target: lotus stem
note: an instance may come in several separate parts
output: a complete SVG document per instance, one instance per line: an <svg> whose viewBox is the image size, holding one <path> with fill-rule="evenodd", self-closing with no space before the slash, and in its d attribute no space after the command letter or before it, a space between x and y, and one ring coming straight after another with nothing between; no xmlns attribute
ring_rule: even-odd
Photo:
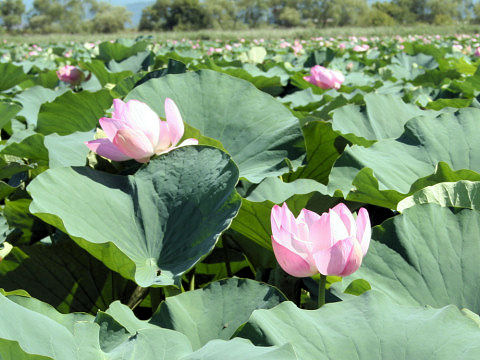
<svg viewBox="0 0 480 360"><path fill-rule="evenodd" d="M318 299L318 308L321 308L325 303L325 297L326 279L326 275L322 275L321 273L320 278L319 284Z"/></svg>
<svg viewBox="0 0 480 360"><path fill-rule="evenodd" d="M145 298L148 294L149 288L145 288L138 286L137 286L130 297L130 298L127 304L132 310L136 308Z"/></svg>

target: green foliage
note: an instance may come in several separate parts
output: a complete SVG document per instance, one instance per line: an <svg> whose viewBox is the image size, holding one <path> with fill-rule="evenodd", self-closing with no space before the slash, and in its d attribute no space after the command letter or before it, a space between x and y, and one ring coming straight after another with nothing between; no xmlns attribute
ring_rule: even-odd
<svg viewBox="0 0 480 360"><path fill-rule="evenodd" d="M253 28L268 26L288 28L295 27L306 27L385 26L390 27L397 24L427 23L441 25L471 22L478 23L479 6L471 0L392 0L372 2L365 0L206 0L157 0L152 4L144 7L138 28L141 31L193 31L203 29L216 29L231 30ZM44 33L61 32L74 33L83 32L112 33L124 30L125 24L130 23L132 14L122 6L115 6L104 0L34 0L32 9L28 14L28 30ZM10 31L21 27L21 20L25 10L22 0L5 0L0 5L0 16L6 29Z"/></svg>
<svg viewBox="0 0 480 360"><path fill-rule="evenodd" d="M22 0L5 0L0 3L0 17L2 20L4 27L9 31L18 26L22 24L22 16L25 11L25 7Z"/></svg>
<svg viewBox="0 0 480 360"><path fill-rule="evenodd" d="M53 32L66 32L75 33L83 31L106 33L117 32L124 29L125 23L130 22L130 18L131 14L122 6L114 6L105 1L89 0L70 0L66 1L56 0L34 0L33 4L33 8L29 13L29 20L28 28L33 31L46 33Z"/></svg>
<svg viewBox="0 0 480 360"><path fill-rule="evenodd" d="M210 15L204 6L197 0L157 0L156 3L144 9L142 13L142 17L139 26L139 30L196 30L209 27L210 23Z"/></svg>
<svg viewBox="0 0 480 360"><path fill-rule="evenodd" d="M124 6L116 6L104 1L88 0L92 3L90 13L94 14L92 19L87 21L86 25L90 32L111 33L118 32L124 29L126 23L131 23L131 14Z"/></svg>
<svg viewBox="0 0 480 360"><path fill-rule="evenodd" d="M161 41L179 33L112 40L108 34L95 44L74 42L0 44L0 360L183 360L454 359L477 360L480 355L480 268L477 263L480 255L480 61L473 53L479 39L473 35L362 38L377 34L344 28L342 38L331 38L332 30L322 30L322 36L294 28L263 39L258 30L215 42L216 30L195 34L194 40ZM305 209L321 214L342 202L353 212L367 210L373 228L368 250L357 271L344 278L328 276L325 306L317 310L320 275L298 279L282 271L272 241L272 208L285 202L296 217ZM214 27L290 23L328 25L333 13L320 11L339 11L338 22L382 21L403 7L423 21L432 21L433 1L399 1L365 6L365 1L223 1L216 5L211 1L186 2L177 19L205 10ZM196 138L199 145L181 146L139 161L114 161L90 151L85 142L107 136L117 147L127 127L162 120L160 133L174 129L165 101L168 97L176 103L184 124L183 139ZM303 79L316 64L339 71L346 77L341 86L325 89ZM58 79L55 71L67 64L81 68L86 78L76 85ZM153 112L123 114L121 99L127 109L148 105ZM305 245L322 231L310 231L298 223ZM73 15L79 2L60 2ZM57 26L65 20L62 15L48 26ZM145 134L154 143L157 132ZM292 242L297 251L304 243ZM307 223L313 215L303 212ZM80 25L72 18L72 29Z"/></svg>

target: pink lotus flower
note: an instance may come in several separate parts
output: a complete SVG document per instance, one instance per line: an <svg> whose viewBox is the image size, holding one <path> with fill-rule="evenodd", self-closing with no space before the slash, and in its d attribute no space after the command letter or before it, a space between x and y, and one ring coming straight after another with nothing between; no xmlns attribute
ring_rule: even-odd
<svg viewBox="0 0 480 360"><path fill-rule="evenodd" d="M319 65L316 65L310 69L311 75L302 77L307 81L323 89L339 89L344 81L345 79L344 75L340 71L336 70L331 70Z"/></svg>
<svg viewBox="0 0 480 360"><path fill-rule="evenodd" d="M463 48L463 46L459 44L454 44L453 46L452 44L452 49L455 53L455 51L460 52Z"/></svg>
<svg viewBox="0 0 480 360"><path fill-rule="evenodd" d="M358 52L363 52L367 51L370 47L368 44L364 44L362 45L356 45L353 47L353 51Z"/></svg>
<svg viewBox="0 0 480 360"><path fill-rule="evenodd" d="M76 67L72 65L65 65L65 66L59 69L56 73L59 80L63 81L70 84L71 85L77 85L81 83L85 78L84 74L81 70Z"/></svg>
<svg viewBox="0 0 480 360"><path fill-rule="evenodd" d="M476 57L480 57L480 47L477 47L474 53L475 58Z"/></svg>
<svg viewBox="0 0 480 360"><path fill-rule="evenodd" d="M294 55L297 55L302 52L303 48L303 47L299 40L295 40L293 45L292 48L294 52Z"/></svg>
<svg viewBox="0 0 480 360"><path fill-rule="evenodd" d="M173 99L167 98L165 104L166 121L162 121L152 109L146 104L137 100L131 100L126 103L119 99L113 99L114 110L111 118L101 118L98 122L108 137L86 142L90 150L102 156L115 161L123 161L131 159L144 163L148 162L152 156L162 154L179 147L187 145L198 145L198 140L190 138L177 145L184 133L184 126L180 112Z"/></svg>
<svg viewBox="0 0 480 360"><path fill-rule="evenodd" d="M272 245L276 258L283 270L295 277L307 277L320 273L324 275L347 276L355 272L360 266L369 246L371 235L371 227L368 213L364 208L360 208L356 221L347 207L341 203L320 216L314 212L303 209L296 219L284 202L282 207L275 205L271 211Z"/></svg>

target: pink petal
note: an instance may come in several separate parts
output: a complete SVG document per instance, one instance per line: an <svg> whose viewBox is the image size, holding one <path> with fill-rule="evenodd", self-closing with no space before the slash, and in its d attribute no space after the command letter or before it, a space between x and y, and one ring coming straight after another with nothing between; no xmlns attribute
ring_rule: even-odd
<svg viewBox="0 0 480 360"><path fill-rule="evenodd" d="M302 215L304 220L309 227L310 228L313 224L319 220L320 220L321 216L314 212L307 209L302 209L301 214Z"/></svg>
<svg viewBox="0 0 480 360"><path fill-rule="evenodd" d="M345 225L340 216L337 212L332 209L330 209L329 213L329 217L330 223L329 225L332 237L334 242L345 239L349 237L349 233L346 226Z"/></svg>
<svg viewBox="0 0 480 360"><path fill-rule="evenodd" d="M304 76L303 79L310 83L315 84L315 82L312 76Z"/></svg>
<svg viewBox="0 0 480 360"><path fill-rule="evenodd" d="M176 145L182 137L184 133L184 126L182 118L179 110L174 101L169 98L165 98L165 109L166 119L169 129L170 137L172 145Z"/></svg>
<svg viewBox="0 0 480 360"><path fill-rule="evenodd" d="M198 145L199 141L197 139L191 138L187 138L189 139L186 139L176 147L179 147L191 145Z"/></svg>
<svg viewBox="0 0 480 360"><path fill-rule="evenodd" d="M127 115L127 110L126 103L124 102L120 99L113 99L113 108L112 117L126 123Z"/></svg>
<svg viewBox="0 0 480 360"><path fill-rule="evenodd" d="M347 261L346 265L343 271L339 275L339 276L344 277L352 274L353 273L358 270L361 265L363 258L362 248L356 239L355 239L353 247L351 252L347 260Z"/></svg>
<svg viewBox="0 0 480 360"><path fill-rule="evenodd" d="M316 266L320 273L324 275L330 275L341 276L343 273L353 249L355 243L349 238L342 240L338 241L331 247L327 249L321 250L314 253L313 256Z"/></svg>
<svg viewBox="0 0 480 360"><path fill-rule="evenodd" d="M168 151L171 146L171 142L168 124L167 123L166 121L160 121L159 126L159 133L157 145L155 147L155 152L158 154Z"/></svg>
<svg viewBox="0 0 480 360"><path fill-rule="evenodd" d="M138 130L132 129L125 128L118 130L116 135L113 141L113 144L118 147L121 151L129 156L134 159L140 162L148 162L149 158L154 154L152 145L149 140L144 133Z"/></svg>
<svg viewBox="0 0 480 360"><path fill-rule="evenodd" d="M273 236L276 240L278 242L284 246L291 247L291 239L292 235L282 224L284 217L284 208L277 205L274 205L271 212L271 227Z"/></svg>
<svg viewBox="0 0 480 360"><path fill-rule="evenodd" d="M321 250L327 249L334 245L335 239L333 238L330 226L330 217L329 213L324 213L318 219L314 221L309 225L310 233L310 239L314 245L313 252Z"/></svg>
<svg viewBox="0 0 480 360"><path fill-rule="evenodd" d="M348 232L349 236L353 236L356 232L356 225L355 220L352 214L346 205L342 203L339 203L333 208L331 210L335 211L340 217L344 224Z"/></svg>
<svg viewBox="0 0 480 360"><path fill-rule="evenodd" d="M309 229L303 218L302 212L296 220L288 208L289 207L285 204L281 207L275 205L272 209L271 215L272 237L275 241L275 242L301 257L309 263L313 264L312 252L313 246L309 238Z"/></svg>
<svg viewBox="0 0 480 360"><path fill-rule="evenodd" d="M282 269L289 274L295 277L308 277L314 275L318 272L316 268L312 266L304 259L300 255L296 254L280 244L276 242L272 235L272 246L277 260Z"/></svg>
<svg viewBox="0 0 480 360"><path fill-rule="evenodd" d="M371 225L368 212L364 207L359 209L356 221L357 231L357 239L360 244L362 249L363 255L365 255L368 250L370 242L371 236Z"/></svg>
<svg viewBox="0 0 480 360"><path fill-rule="evenodd" d="M107 136L110 141L112 141L115 136L117 131L121 128L125 126L121 121L113 118L104 118L106 117L99 119L99 122L101 127Z"/></svg>
<svg viewBox="0 0 480 360"><path fill-rule="evenodd" d="M164 154L170 152L170 151L184 146L193 145L198 145L198 140L196 139L191 138L185 140L177 146L171 147L163 151L157 152L155 153L158 155Z"/></svg>
<svg viewBox="0 0 480 360"><path fill-rule="evenodd" d="M155 146L158 144L160 131L160 119L156 113L146 104L140 101L136 100L131 100L126 103L126 112L123 114L127 116L124 121L133 129L137 129L144 133L149 140L152 145Z"/></svg>
<svg viewBox="0 0 480 360"><path fill-rule="evenodd" d="M106 138L101 138L103 139L99 139L86 142L85 143L89 149L99 155L112 160L117 161L123 161L131 159L131 157L127 156L116 147L110 140Z"/></svg>
<svg viewBox="0 0 480 360"><path fill-rule="evenodd" d="M293 214L289 209L286 203L284 202L281 208L281 226L287 231L291 234L297 235L298 233L298 229L296 219Z"/></svg>

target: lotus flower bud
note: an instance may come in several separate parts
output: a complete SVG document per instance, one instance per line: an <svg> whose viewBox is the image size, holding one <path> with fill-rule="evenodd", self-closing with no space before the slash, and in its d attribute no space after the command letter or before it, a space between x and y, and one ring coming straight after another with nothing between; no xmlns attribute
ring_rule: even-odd
<svg viewBox="0 0 480 360"><path fill-rule="evenodd" d="M71 85L77 85L81 83L85 78L84 74L81 70L76 67L72 65L65 65L65 66L61 68L56 72L58 79Z"/></svg>
<svg viewBox="0 0 480 360"><path fill-rule="evenodd" d="M336 70L331 70L319 65L315 65L315 66L311 68L310 73L311 71L311 76L305 76L304 79L309 82L323 89L339 89L344 81L345 79L344 75L340 72Z"/></svg>
<svg viewBox="0 0 480 360"><path fill-rule="evenodd" d="M97 154L115 161L123 161L131 159L144 163L149 161L152 156L162 154L182 146L199 144L197 139L187 139L177 146L184 133L184 124L179 110L172 99L166 98L165 106L166 121L162 121L154 111L146 104L137 100L131 100L126 103L119 99L113 101L114 110L111 118L100 118L99 123L107 137L86 142L87 146Z"/></svg>
<svg viewBox="0 0 480 360"><path fill-rule="evenodd" d="M369 246L371 235L371 227L368 213L363 207L359 210L356 221L348 208L342 202L321 216L304 208L296 219L289 209L285 202L282 207L275 205L271 211L272 245L277 261L284 271L295 277L307 277L320 273L324 275L347 276L355 272L360 266Z"/></svg>

